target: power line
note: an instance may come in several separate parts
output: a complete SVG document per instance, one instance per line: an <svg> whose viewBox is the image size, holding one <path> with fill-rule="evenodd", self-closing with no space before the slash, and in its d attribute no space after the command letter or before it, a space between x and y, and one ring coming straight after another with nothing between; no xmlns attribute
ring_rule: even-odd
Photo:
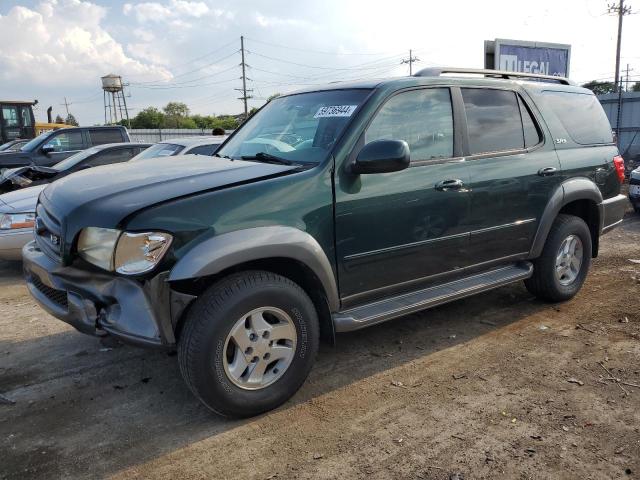
<svg viewBox="0 0 640 480"><path fill-rule="evenodd" d="M320 51L298 48L260 40L248 37L244 37L248 40L258 43L272 46L276 47L295 51L299 51L305 53L310 53L326 55L339 56L373 56L386 55L390 52L382 53L365 53L343 52L332 52Z"/></svg>

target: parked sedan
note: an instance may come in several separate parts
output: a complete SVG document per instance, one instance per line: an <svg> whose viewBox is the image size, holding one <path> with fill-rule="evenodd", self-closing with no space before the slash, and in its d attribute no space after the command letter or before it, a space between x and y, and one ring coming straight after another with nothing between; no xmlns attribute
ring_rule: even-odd
<svg viewBox="0 0 640 480"><path fill-rule="evenodd" d="M158 157L193 154L198 155L206 155L211 156L227 138L227 136L199 136L192 137L168 139L154 145L133 159L135 161Z"/></svg>
<svg viewBox="0 0 640 480"><path fill-rule="evenodd" d="M95 146L77 153L51 167L46 167L34 165L5 170L0 177L0 194L26 187L49 183L77 171L97 166L123 162L128 161L150 147L150 143L140 143L122 142Z"/></svg>

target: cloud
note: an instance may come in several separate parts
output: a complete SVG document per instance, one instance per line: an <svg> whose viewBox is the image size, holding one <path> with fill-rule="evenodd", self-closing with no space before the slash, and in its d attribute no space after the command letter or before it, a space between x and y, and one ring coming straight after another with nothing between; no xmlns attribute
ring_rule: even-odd
<svg viewBox="0 0 640 480"><path fill-rule="evenodd" d="M128 56L121 45L101 26L107 13L105 8L88 1L78 0L45 0L32 9L16 5L5 15L0 15L0 45L11 46L0 50L0 79L9 82L31 83L35 85L57 86L64 85L99 85L99 76L112 72L128 75L150 75L161 78L170 78L170 73L165 69L152 63L144 63Z"/></svg>
<svg viewBox="0 0 640 480"><path fill-rule="evenodd" d="M219 18L234 19L234 13L219 9L211 9L205 2L199 1L177 0L170 0L166 2L157 2L127 3L123 5L123 13L128 16L134 16L137 21L142 24L147 23L167 23L175 26L186 27L191 25L189 20L208 18Z"/></svg>
<svg viewBox="0 0 640 480"><path fill-rule="evenodd" d="M266 16L256 11L255 20L258 25L262 27L286 26L301 27L308 26L310 23L304 20L289 18L282 18L274 16Z"/></svg>

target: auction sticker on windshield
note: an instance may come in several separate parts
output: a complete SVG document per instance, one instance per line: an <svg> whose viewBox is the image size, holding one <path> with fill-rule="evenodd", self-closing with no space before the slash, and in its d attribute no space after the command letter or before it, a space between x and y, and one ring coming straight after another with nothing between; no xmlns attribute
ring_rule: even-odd
<svg viewBox="0 0 640 480"><path fill-rule="evenodd" d="M350 117L357 107L357 105L336 105L332 106L328 106L320 107L316 114L315 113L314 118L341 117Z"/></svg>

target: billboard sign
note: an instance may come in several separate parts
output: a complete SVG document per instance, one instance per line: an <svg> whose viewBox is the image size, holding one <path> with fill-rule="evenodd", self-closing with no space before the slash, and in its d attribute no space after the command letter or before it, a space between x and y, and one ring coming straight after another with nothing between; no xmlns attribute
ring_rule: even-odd
<svg viewBox="0 0 640 480"><path fill-rule="evenodd" d="M569 73L571 45L562 44L500 39L493 41L485 41L485 68L510 71L558 76L568 77Z"/></svg>

